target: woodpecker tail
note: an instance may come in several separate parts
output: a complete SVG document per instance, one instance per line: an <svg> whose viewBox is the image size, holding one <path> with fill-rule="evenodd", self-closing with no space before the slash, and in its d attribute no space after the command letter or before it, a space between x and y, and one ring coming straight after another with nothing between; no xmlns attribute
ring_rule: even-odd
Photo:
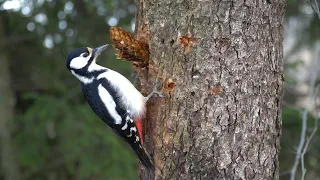
<svg viewBox="0 0 320 180"><path fill-rule="evenodd" d="M145 166L149 173L149 177L148 179L150 180L154 180L154 172L155 170L154 165L151 158L145 148L144 148L138 144L132 144L131 146L132 148L135 152L139 158L140 162Z"/></svg>
<svg viewBox="0 0 320 180"><path fill-rule="evenodd" d="M152 161L151 158L145 148L142 147L143 143L144 143L143 140L142 125L142 121L139 119L137 119L134 121L137 128L138 134L140 139L141 145L136 144L132 144L131 146L139 158L139 159L141 162L147 169L149 173L149 177L146 179L153 180L154 180L154 173L155 169Z"/></svg>

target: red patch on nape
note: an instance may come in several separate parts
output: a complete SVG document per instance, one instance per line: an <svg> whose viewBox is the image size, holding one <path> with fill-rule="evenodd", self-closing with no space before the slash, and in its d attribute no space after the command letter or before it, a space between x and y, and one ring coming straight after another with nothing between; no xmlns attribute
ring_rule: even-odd
<svg viewBox="0 0 320 180"><path fill-rule="evenodd" d="M137 128L139 137L140 139L141 144L145 143L143 141L142 126L142 122L139 118L139 120L135 120L135 124Z"/></svg>

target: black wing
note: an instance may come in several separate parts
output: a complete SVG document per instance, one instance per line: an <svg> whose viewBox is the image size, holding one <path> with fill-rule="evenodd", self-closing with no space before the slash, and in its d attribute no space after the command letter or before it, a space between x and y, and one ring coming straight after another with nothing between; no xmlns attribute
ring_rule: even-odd
<svg viewBox="0 0 320 180"><path fill-rule="evenodd" d="M120 101L120 97L117 93L116 89L113 88L108 81L108 80L103 78L100 82L103 87L108 91L115 101L116 107L115 106L116 111L121 118L122 119L121 124L114 124L111 127L114 132L120 136L127 142L137 155L146 168L153 174L154 172L154 166L150 157L146 150L143 148L139 134L138 130L132 118L127 112L127 111L122 105ZM110 122L110 120L109 120L105 120L103 121Z"/></svg>

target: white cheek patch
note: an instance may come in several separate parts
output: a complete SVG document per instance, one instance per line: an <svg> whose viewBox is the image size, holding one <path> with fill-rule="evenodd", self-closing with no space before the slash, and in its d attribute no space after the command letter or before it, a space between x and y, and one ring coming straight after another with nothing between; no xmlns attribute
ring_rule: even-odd
<svg viewBox="0 0 320 180"><path fill-rule="evenodd" d="M70 65L71 68L76 69L80 69L84 67L88 64L90 57L91 56L85 57L87 58L80 56L78 57L77 57L71 60Z"/></svg>

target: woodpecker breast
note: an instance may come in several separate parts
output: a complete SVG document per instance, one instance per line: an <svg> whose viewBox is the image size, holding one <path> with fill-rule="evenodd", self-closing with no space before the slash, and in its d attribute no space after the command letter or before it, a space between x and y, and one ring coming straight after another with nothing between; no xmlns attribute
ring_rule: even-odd
<svg viewBox="0 0 320 180"><path fill-rule="evenodd" d="M107 71L101 74L97 77L98 79L105 78L110 82L112 86L116 89L118 97L121 99L122 104L126 109L133 119L137 119L143 116L145 112L145 106L146 100L144 96L136 89L130 81L119 73L115 71L108 69Z"/></svg>

